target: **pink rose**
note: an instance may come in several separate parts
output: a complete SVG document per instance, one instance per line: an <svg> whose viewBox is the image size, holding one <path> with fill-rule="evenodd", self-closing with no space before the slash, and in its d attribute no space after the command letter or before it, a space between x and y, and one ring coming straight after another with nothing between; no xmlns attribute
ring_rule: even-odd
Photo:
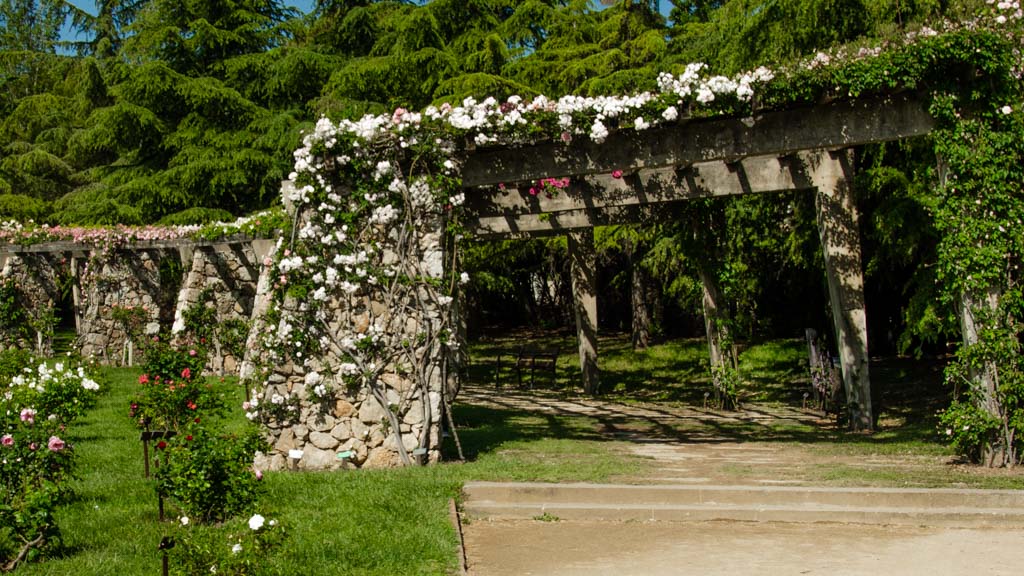
<svg viewBox="0 0 1024 576"><path fill-rule="evenodd" d="M29 424L33 424L36 412L30 408L24 408L20 413L20 420Z"/></svg>
<svg viewBox="0 0 1024 576"><path fill-rule="evenodd" d="M4 446L9 447L14 445L14 440L12 434L5 434L0 440L0 445Z"/></svg>
<svg viewBox="0 0 1024 576"><path fill-rule="evenodd" d="M187 380L191 378L191 373L190 369L186 367L182 370L181 374L182 378L183 378Z"/></svg>
<svg viewBox="0 0 1024 576"><path fill-rule="evenodd" d="M66 444L63 440L56 436L50 436L48 443L48 449L53 452L58 452L63 450L66 446Z"/></svg>
<svg viewBox="0 0 1024 576"><path fill-rule="evenodd" d="M196 356L197 352L195 349L190 349L189 352L189 356L193 356L192 357Z"/></svg>
<svg viewBox="0 0 1024 576"><path fill-rule="evenodd" d="M621 178L623 174L622 170L616 170L612 171L611 176L616 179L620 179Z"/></svg>

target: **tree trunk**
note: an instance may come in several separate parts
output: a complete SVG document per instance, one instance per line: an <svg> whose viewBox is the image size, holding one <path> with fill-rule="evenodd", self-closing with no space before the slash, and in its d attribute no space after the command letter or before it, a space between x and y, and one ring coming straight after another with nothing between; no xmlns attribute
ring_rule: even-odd
<svg viewBox="0 0 1024 576"><path fill-rule="evenodd" d="M998 367L995 362L988 360L980 365L970 365L968 376L972 387L977 393L979 407L1000 422L1000 435L998 441L986 443L982 456L983 462L989 466L1013 466L1017 461L1012 431L1007 420L1007 416L999 397L999 378ZM986 324L999 321L994 317L998 312L1002 292L996 288L990 288L980 293L964 293L961 298L960 318L964 347L980 344L979 332L983 330Z"/></svg>
<svg viewBox="0 0 1024 576"><path fill-rule="evenodd" d="M709 350L710 363L712 368L724 366L729 360L730 352L723 343L729 341L727 322L727 314L724 308L724 299L714 274L704 265L700 263L697 267L697 272L703 288L703 296L702 303Z"/></svg>
<svg viewBox="0 0 1024 576"><path fill-rule="evenodd" d="M632 245L627 251L627 255L631 272L631 298L632 320L632 346L634 350L646 349L650 342L651 317L647 303L648 297L647 274L640 266Z"/></svg>

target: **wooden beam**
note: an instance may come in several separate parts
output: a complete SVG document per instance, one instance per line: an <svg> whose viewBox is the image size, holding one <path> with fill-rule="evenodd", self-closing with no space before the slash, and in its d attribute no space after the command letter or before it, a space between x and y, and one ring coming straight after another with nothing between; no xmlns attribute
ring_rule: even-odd
<svg viewBox="0 0 1024 576"><path fill-rule="evenodd" d="M817 220L826 270L831 307L852 430L869 431L873 429L872 403L869 374L867 330L857 209L851 188L853 175L851 151L832 152L818 151L801 153L807 176L816 186L818 193L816 200Z"/></svg>
<svg viewBox="0 0 1024 576"><path fill-rule="evenodd" d="M746 158L735 162L715 161L697 163L681 169L668 168L646 169L616 178L608 174L584 176L572 181L553 198L549 198L542 192L536 195L530 194L528 185L478 189L467 191L467 213L478 218L527 214L553 213L606 207L669 202L706 197L753 193L760 193L811 188L811 184L793 172L793 158L770 156Z"/></svg>
<svg viewBox="0 0 1024 576"><path fill-rule="evenodd" d="M568 233L568 252L570 263L573 297L574 314L577 326L583 390L586 394L597 395L600 390L600 381L597 352L597 340L598 320L597 313L596 254L594 244L593 229Z"/></svg>
<svg viewBox="0 0 1024 576"><path fill-rule="evenodd" d="M167 240L158 240L140 241L114 246L112 250L140 250L167 249L185 247L215 247L242 244L253 242L252 238L239 236L235 236L214 241L201 240L199 241L188 238L182 238ZM70 252L79 257L86 257L97 248L97 244L66 241L56 241L26 245L16 244L0 244L0 254L35 253Z"/></svg>
<svg viewBox="0 0 1024 576"><path fill-rule="evenodd" d="M573 210L544 214L531 214L488 217L466 221L466 228L476 239L515 238L523 238L559 235L572 231L606 225L662 220L673 213L672 204L614 206Z"/></svg>
<svg viewBox="0 0 1024 576"><path fill-rule="evenodd" d="M523 147L475 150L468 155L463 171L463 186L472 187L538 180L547 177L576 176L621 170L631 172L646 168L686 166L696 162L720 159L736 159L752 156L783 155L806 150L850 147L869 143L896 140L928 134L933 130L934 122L920 101L907 94L884 98L839 102L825 105L758 114L750 118L696 119L639 132L629 129L613 132L601 145L582 137L569 144L546 142Z"/></svg>

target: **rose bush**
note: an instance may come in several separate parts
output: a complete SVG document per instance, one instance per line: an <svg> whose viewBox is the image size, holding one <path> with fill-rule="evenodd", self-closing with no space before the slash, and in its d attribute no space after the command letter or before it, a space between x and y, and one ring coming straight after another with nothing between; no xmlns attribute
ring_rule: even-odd
<svg viewBox="0 0 1024 576"><path fill-rule="evenodd" d="M243 516L229 521L218 527L197 525L187 517L182 517L174 534L175 546L171 551L172 567L171 573L177 575L212 574L238 576L271 576L285 573L280 569L268 563L267 559L271 552L279 546L287 535L285 528L275 519L255 514L247 519Z"/></svg>
<svg viewBox="0 0 1024 576"><path fill-rule="evenodd" d="M14 376L0 381L0 517L0 566L11 566L44 553L59 543L60 533L54 517L57 507L66 502L72 493L66 482L73 476L74 450L69 440L68 428L95 400L100 386L82 368L58 363L51 367L43 362L34 368L24 368Z"/></svg>
<svg viewBox="0 0 1024 576"><path fill-rule="evenodd" d="M225 434L214 431L201 424L194 424L184 428L175 436L156 445L159 464L156 473L158 494L172 500L185 516L201 523L221 522L235 515L250 512L262 491L261 474L253 466L256 452L267 449L265 443L254 428L241 435Z"/></svg>
<svg viewBox="0 0 1024 576"><path fill-rule="evenodd" d="M146 429L179 431L199 418L201 414L209 416L222 414L226 405L222 397L201 374L206 361L206 351L201 348L190 348L180 349L167 343L165 339L155 338L146 347L143 373L139 378L140 388L130 404L129 415L141 427Z"/></svg>

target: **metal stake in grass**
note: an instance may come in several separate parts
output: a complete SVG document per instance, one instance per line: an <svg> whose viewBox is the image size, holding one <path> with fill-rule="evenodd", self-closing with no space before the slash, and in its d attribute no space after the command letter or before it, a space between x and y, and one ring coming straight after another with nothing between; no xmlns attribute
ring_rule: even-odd
<svg viewBox="0 0 1024 576"><path fill-rule="evenodd" d="M174 547L175 543L173 538L165 536L161 540L158 546L158 550L162 552L162 576L168 576L169 572L169 564L168 551Z"/></svg>

